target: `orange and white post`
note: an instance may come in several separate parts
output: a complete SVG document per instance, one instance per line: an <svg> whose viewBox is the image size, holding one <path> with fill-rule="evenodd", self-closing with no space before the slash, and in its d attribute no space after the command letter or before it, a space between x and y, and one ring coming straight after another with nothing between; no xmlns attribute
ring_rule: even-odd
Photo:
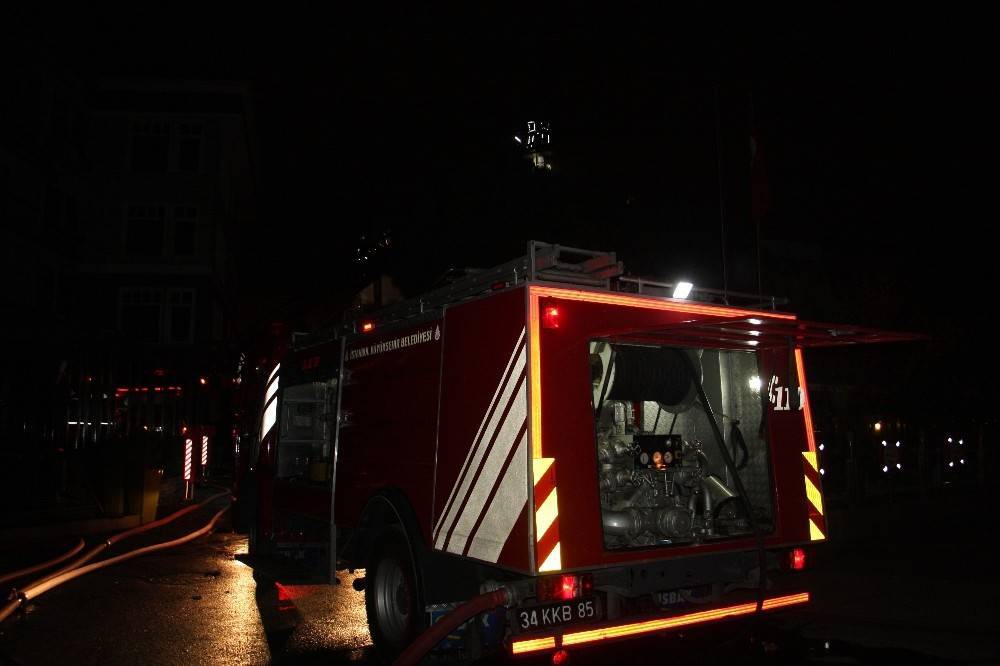
<svg viewBox="0 0 1000 666"><path fill-rule="evenodd" d="M208 478L209 452L209 436L203 434L201 437L201 474L202 478Z"/></svg>
<svg viewBox="0 0 1000 666"><path fill-rule="evenodd" d="M183 475L184 483L184 499L189 500L193 499L194 493L194 473L193 464L194 444L191 438L185 438L184 459Z"/></svg>

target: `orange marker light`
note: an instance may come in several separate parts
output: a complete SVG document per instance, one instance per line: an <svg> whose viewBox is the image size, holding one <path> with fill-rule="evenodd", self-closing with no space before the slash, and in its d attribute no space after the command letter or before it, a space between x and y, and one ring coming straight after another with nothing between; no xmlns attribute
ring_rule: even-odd
<svg viewBox="0 0 1000 666"><path fill-rule="evenodd" d="M361 327L362 333L369 333L373 331L375 327L373 322L367 321L362 323Z"/></svg>
<svg viewBox="0 0 1000 666"><path fill-rule="evenodd" d="M539 299L532 292L529 301L529 321L528 325L529 341L530 412L532 457L536 459L543 458L541 416L541 380L540 347L539 331L540 327Z"/></svg>
<svg viewBox="0 0 1000 666"><path fill-rule="evenodd" d="M701 304L690 302L660 299L655 297L570 289L554 287L532 286L529 291L533 297L551 297L565 300L635 307L647 309L660 310L728 317L738 317L742 318L756 316L772 319L795 320L795 315L770 311L762 311Z"/></svg>
<svg viewBox="0 0 1000 666"><path fill-rule="evenodd" d="M515 641L512 645L512 654L521 654L543 650L552 649L556 647L555 637L549 637L527 640Z"/></svg>

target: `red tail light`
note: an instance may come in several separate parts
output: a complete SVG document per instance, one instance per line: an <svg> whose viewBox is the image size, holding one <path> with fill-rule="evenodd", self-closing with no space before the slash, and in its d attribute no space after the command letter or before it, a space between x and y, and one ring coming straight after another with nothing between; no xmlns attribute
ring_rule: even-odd
<svg viewBox="0 0 1000 666"><path fill-rule="evenodd" d="M593 580L591 574L577 575L566 574L545 577L538 579L536 591L539 602L554 601L566 601L589 595L593 589Z"/></svg>
<svg viewBox="0 0 1000 666"><path fill-rule="evenodd" d="M556 329L560 327L560 309L556 306L546 306L543 310L542 323L544 328L551 329Z"/></svg>
<svg viewBox="0 0 1000 666"><path fill-rule="evenodd" d="M789 552L789 565L792 570L799 571L806 569L806 553L804 549L800 548L796 548Z"/></svg>

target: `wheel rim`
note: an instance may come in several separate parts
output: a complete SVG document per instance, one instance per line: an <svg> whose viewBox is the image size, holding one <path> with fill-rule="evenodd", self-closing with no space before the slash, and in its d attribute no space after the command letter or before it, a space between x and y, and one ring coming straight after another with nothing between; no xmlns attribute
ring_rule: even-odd
<svg viewBox="0 0 1000 666"><path fill-rule="evenodd" d="M376 573L374 593L377 619L381 630L385 638L392 643L399 643L405 640L410 620L410 591L404 573L395 560L386 558L380 562Z"/></svg>

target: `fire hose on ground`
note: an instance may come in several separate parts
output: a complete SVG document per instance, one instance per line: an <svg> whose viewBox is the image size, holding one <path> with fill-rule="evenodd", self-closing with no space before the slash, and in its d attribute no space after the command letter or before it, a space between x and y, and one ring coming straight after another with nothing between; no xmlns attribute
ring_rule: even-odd
<svg viewBox="0 0 1000 666"><path fill-rule="evenodd" d="M85 546L85 542L83 538L79 538L76 544L71 549L56 557L46 561L5 574L0 577L0 585L13 581L52 567L72 557L82 550Z"/></svg>
<svg viewBox="0 0 1000 666"><path fill-rule="evenodd" d="M395 666L412 666L418 663L421 658L456 628L474 616L502 605L506 606L512 601L512 595L506 588L501 587L493 591L482 594L461 605L437 621L415 639L398 658L395 662Z"/></svg>
<svg viewBox="0 0 1000 666"><path fill-rule="evenodd" d="M115 544L125 539L148 531L169 523L202 507L214 500L230 494L229 490L213 495L198 503L180 510L160 519L115 535L94 547L72 562L12 593L12 597L4 606L0 607L0 624L26 602L59 585L96 570L106 567L143 555L179 546L194 540L212 531L218 521L230 507L230 504L216 512L210 521L201 528L179 538L136 549L102 561L86 565L89 561ZM37 565L30 568L38 571L48 567ZM73 554L56 558L62 562ZM24 575L19 571L9 575L17 574Z"/></svg>

